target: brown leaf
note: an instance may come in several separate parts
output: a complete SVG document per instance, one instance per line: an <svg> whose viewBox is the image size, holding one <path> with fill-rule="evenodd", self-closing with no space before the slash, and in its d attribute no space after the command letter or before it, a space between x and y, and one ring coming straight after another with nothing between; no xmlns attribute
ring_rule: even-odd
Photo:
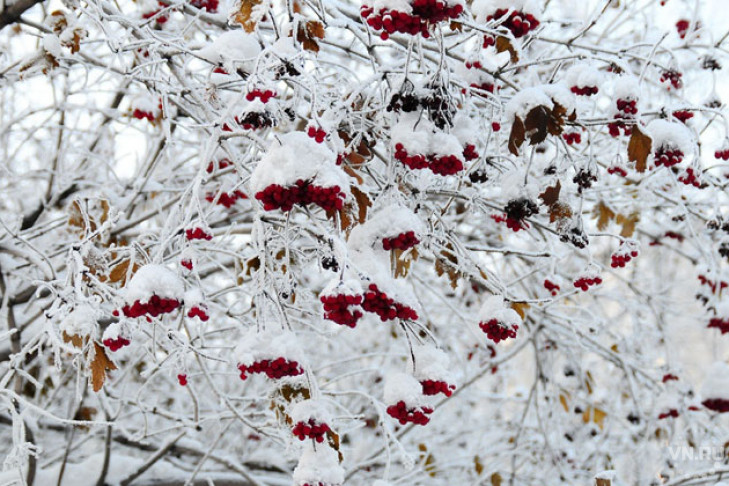
<svg viewBox="0 0 729 486"><path fill-rule="evenodd" d="M616 222L621 225L622 225L622 229L620 235L624 237L630 237L634 234L636 223L639 221L640 217L639 213L634 212L627 216L620 214L617 215Z"/></svg>
<svg viewBox="0 0 729 486"><path fill-rule="evenodd" d="M63 330L62 336L64 343L71 343L74 347L78 348L82 348L84 344L84 341L88 339L81 336L75 334L73 335L69 335Z"/></svg>
<svg viewBox="0 0 729 486"><path fill-rule="evenodd" d="M558 201L561 189L561 184L559 179L554 186L547 187L547 188L539 197L543 202L545 206L551 206Z"/></svg>
<svg viewBox="0 0 729 486"><path fill-rule="evenodd" d="M254 257L246 261L245 268L246 266L246 273L245 271L246 276L252 276L252 272L259 269L260 267L260 260L258 257Z"/></svg>
<svg viewBox="0 0 729 486"><path fill-rule="evenodd" d="M569 412L569 403L568 405L569 394L566 392L559 394L559 400L565 412Z"/></svg>
<svg viewBox="0 0 729 486"><path fill-rule="evenodd" d="M502 482L502 478L500 474L498 473L493 473L490 478L491 485L494 486L501 486Z"/></svg>
<svg viewBox="0 0 729 486"><path fill-rule="evenodd" d="M518 156L519 154L519 149L525 140L525 127L523 122L519 116L515 116L511 132L509 137L508 148L513 155Z"/></svg>
<svg viewBox="0 0 729 486"><path fill-rule="evenodd" d="M345 173L357 180L358 184L363 184L364 180L355 170L350 167L346 165L345 164L342 168Z"/></svg>
<svg viewBox="0 0 729 486"><path fill-rule="evenodd" d="M607 415L607 413L600 409L595 407L590 406L585 410L583 414L582 419L584 423L588 423L591 421L599 426L602 431L604 425L604 421Z"/></svg>
<svg viewBox="0 0 729 486"><path fill-rule="evenodd" d="M93 407L84 406L79 408L74 417L74 420L87 421L91 421L97 412L97 409Z"/></svg>
<svg viewBox="0 0 729 486"><path fill-rule="evenodd" d="M351 191L357 203L358 207L358 214L357 221L361 224L365 222L366 220L368 209L373 205L367 194L362 191L356 187L351 187Z"/></svg>
<svg viewBox="0 0 729 486"><path fill-rule="evenodd" d="M544 141L549 133L548 126L550 122L551 112L547 107L541 105L532 109L527 115L525 122L526 135L529 139L529 143L532 145L536 145Z"/></svg>
<svg viewBox="0 0 729 486"><path fill-rule="evenodd" d="M109 281L115 283L120 282L122 286L126 285L128 278L134 275L139 268L139 265L135 263L132 267L130 273L129 268L131 263L131 259L126 259L121 262L114 267L109 274Z"/></svg>
<svg viewBox="0 0 729 486"><path fill-rule="evenodd" d="M263 0L240 0L240 6L233 18L235 22L239 23L247 33L252 33L255 29L262 15L258 14L254 15L254 9L262 4Z"/></svg>
<svg viewBox="0 0 729 486"><path fill-rule="evenodd" d="M477 474L477 475L481 475L483 473L484 467L480 460L479 456L478 455L474 457L474 468Z"/></svg>
<svg viewBox="0 0 729 486"><path fill-rule="evenodd" d="M517 52L510 40L506 37L502 36L498 36L496 39L495 46L498 53L500 53L508 51L510 55L510 59L512 63L516 63L520 60Z"/></svg>
<svg viewBox="0 0 729 486"><path fill-rule="evenodd" d="M528 303L524 302L511 302L511 308L519 314L519 316L523 319L525 318L527 309L530 307Z"/></svg>
<svg viewBox="0 0 729 486"><path fill-rule="evenodd" d="M394 278L403 278L407 276L412 262L418 258L418 254L417 249L413 249L407 253L407 255L403 256L404 252L396 248L392 253L392 256L394 264Z"/></svg>
<svg viewBox="0 0 729 486"><path fill-rule="evenodd" d="M598 219L597 223L597 227L600 231L604 231L607 227L610 221L616 217L616 214L601 200L595 207L593 213Z"/></svg>
<svg viewBox="0 0 729 486"><path fill-rule="evenodd" d="M573 212L570 206L564 203L560 202L556 202L550 206L549 211L550 218L550 222L560 221L564 220L569 219L573 216Z"/></svg>
<svg viewBox="0 0 729 486"><path fill-rule="evenodd" d="M300 23L297 28L297 36L296 34L297 41L301 43L304 50L319 52L319 46L315 39L323 39L325 35L324 25L320 22L311 20L304 23Z"/></svg>
<svg viewBox="0 0 729 486"><path fill-rule="evenodd" d="M554 105L551 111L547 126L549 134L556 136L561 135L564 128L566 112L566 108L553 100ZM576 116L576 113L573 111L569 118L573 121Z"/></svg>
<svg viewBox="0 0 729 486"><path fill-rule="evenodd" d="M93 390L97 393L102 387L106 377L106 372L117 369L116 365L110 360L106 354L104 347L99 345L96 341L94 344L93 359L90 364Z"/></svg>
<svg viewBox="0 0 729 486"><path fill-rule="evenodd" d="M647 159L651 152L652 148L652 139L641 131L636 124L632 129L632 134L628 146L628 156L629 160L635 162L637 171L643 173L647 168Z"/></svg>
<svg viewBox="0 0 729 486"><path fill-rule="evenodd" d="M596 481L595 486L611 486L612 483L610 479L598 478L596 478L595 481Z"/></svg>

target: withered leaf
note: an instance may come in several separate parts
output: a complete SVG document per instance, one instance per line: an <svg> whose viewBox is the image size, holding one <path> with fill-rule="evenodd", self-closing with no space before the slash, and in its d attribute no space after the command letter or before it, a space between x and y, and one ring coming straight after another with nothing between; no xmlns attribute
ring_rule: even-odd
<svg viewBox="0 0 729 486"><path fill-rule="evenodd" d="M610 221L616 217L616 213L611 210L602 200L595 206L594 213L598 219L597 226L600 231L604 231L607 227Z"/></svg>
<svg viewBox="0 0 729 486"><path fill-rule="evenodd" d="M634 234L636 223L640 220L640 216L638 212L634 212L627 216L620 214L617 215L616 222L622 226L621 230L620 235L624 237L630 237Z"/></svg>
<svg viewBox="0 0 729 486"><path fill-rule="evenodd" d="M652 148L652 139L638 128L638 124L632 127L632 134L628 146L628 156L629 160L635 162L637 171L643 173L647 168L647 159L651 152Z"/></svg>
<svg viewBox="0 0 729 486"><path fill-rule="evenodd" d="M600 409L595 407L588 407L584 412L582 418L583 422L586 423L592 422L598 425L601 430L603 429L604 423L607 413Z"/></svg>
<svg viewBox="0 0 729 486"><path fill-rule="evenodd" d="M368 210L372 205L372 203L367 194L362 191L358 188L353 186L351 187L351 191L357 203L358 207L358 214L357 221L361 224L365 222Z"/></svg>
<svg viewBox="0 0 729 486"><path fill-rule="evenodd" d="M520 117L516 116L515 117L509 138L508 146L509 152L518 157L519 153L519 149L525 140L525 126L523 122Z"/></svg>
<svg viewBox="0 0 729 486"><path fill-rule="evenodd" d="M479 456L478 455L474 457L474 468L477 474L477 475L481 475L483 473L484 467L480 460Z"/></svg>
<svg viewBox="0 0 729 486"><path fill-rule="evenodd" d="M532 109L527 115L525 122L526 135L529 139L529 143L532 145L536 145L544 141L550 132L549 127L551 115L551 111L546 107L541 105Z"/></svg>
<svg viewBox="0 0 729 486"><path fill-rule="evenodd" d="M297 41L301 43L304 50L315 52L319 52L319 46L315 39L323 39L325 35L324 25L320 22L313 20L309 20L304 23L300 23L297 28L297 32L296 37Z"/></svg>
<svg viewBox="0 0 729 486"><path fill-rule="evenodd" d="M84 337L75 334L73 335L69 335L63 330L62 336L64 343L71 343L74 347L78 348L82 348L85 340Z"/></svg>
<svg viewBox="0 0 729 486"><path fill-rule="evenodd" d="M554 222L571 218L573 214L572 210L569 205L558 201L550 206L549 211L550 218L550 222Z"/></svg>
<svg viewBox="0 0 729 486"><path fill-rule="evenodd" d="M559 180L552 186L548 187L545 191L538 196L543 201L544 205L548 206L552 205L558 201L561 189L561 184Z"/></svg>
<svg viewBox="0 0 729 486"><path fill-rule="evenodd" d="M234 21L240 24L247 33L252 33L263 15L262 9L255 8L259 6L263 3L263 0L240 0L240 5L238 10L233 17Z"/></svg>
<svg viewBox="0 0 729 486"><path fill-rule="evenodd" d="M116 365L110 360L106 354L104 347L99 345L97 342L94 342L93 358L90 364L93 391L98 392L102 387L106 377L106 372L118 369Z"/></svg>
<svg viewBox="0 0 729 486"><path fill-rule="evenodd" d="M498 473L493 473L490 478L491 485L494 486L501 486L502 482L502 478L500 474Z"/></svg>
<svg viewBox="0 0 729 486"><path fill-rule="evenodd" d="M127 283L127 278L133 276L138 269L139 265L135 263L130 270L129 268L131 263L131 259L127 259L114 266L109 275L109 281L115 283L120 282L123 287Z"/></svg>
<svg viewBox="0 0 729 486"><path fill-rule="evenodd" d="M516 63L520 60L517 52L510 40L506 37L502 36L498 36L496 39L495 46L498 53L509 52L511 62Z"/></svg>
<svg viewBox="0 0 729 486"><path fill-rule="evenodd" d="M511 302L511 308L519 314L519 316L523 319L524 319L526 315L526 311L528 310L530 306L528 303L524 302Z"/></svg>
<svg viewBox="0 0 729 486"><path fill-rule="evenodd" d="M413 249L406 254L401 250L395 249L392 254L394 265L394 274L395 278L403 278L407 276L412 262L418 258L418 254L417 249Z"/></svg>

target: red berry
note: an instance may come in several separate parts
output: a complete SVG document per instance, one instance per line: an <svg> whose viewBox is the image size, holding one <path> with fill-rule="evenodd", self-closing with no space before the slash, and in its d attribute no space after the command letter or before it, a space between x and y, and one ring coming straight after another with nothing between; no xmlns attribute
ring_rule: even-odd
<svg viewBox="0 0 729 486"><path fill-rule="evenodd" d="M186 374L178 374L177 376L178 382L180 386L186 386L188 383Z"/></svg>

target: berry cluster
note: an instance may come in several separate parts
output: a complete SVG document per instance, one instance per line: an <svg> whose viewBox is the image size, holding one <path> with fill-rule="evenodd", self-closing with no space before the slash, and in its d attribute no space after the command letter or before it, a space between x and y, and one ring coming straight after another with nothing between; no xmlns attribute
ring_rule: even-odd
<svg viewBox="0 0 729 486"><path fill-rule="evenodd" d="M153 113L136 108L132 111L132 116L137 119L146 119L150 122L154 122L155 120L155 116Z"/></svg>
<svg viewBox="0 0 729 486"><path fill-rule="evenodd" d="M471 161L477 159L478 159L479 155L477 151L476 150L476 146L472 144L467 144L464 149L462 154L464 159L467 161Z"/></svg>
<svg viewBox="0 0 729 486"><path fill-rule="evenodd" d="M273 126L274 122L273 118L268 113L264 112L259 113L257 112L248 112L240 121L236 116L236 120L244 130L253 130L265 128Z"/></svg>
<svg viewBox="0 0 729 486"><path fill-rule="evenodd" d="M394 237L382 239L383 249L386 251L397 249L405 251L417 245L421 241L415 235L414 231L406 231L408 232L401 233Z"/></svg>
<svg viewBox="0 0 729 486"><path fill-rule="evenodd" d="M666 82L666 81L670 82L669 91L672 87L675 89L679 89L683 86L682 77L682 73L672 69L670 69L663 72L660 79L661 82Z"/></svg>
<svg viewBox="0 0 729 486"><path fill-rule="evenodd" d="M423 394L427 396L433 396L442 393L447 397L451 397L456 388L456 386L448 383L444 381L432 380L424 380L420 382L422 386Z"/></svg>
<svg viewBox="0 0 729 486"><path fill-rule="evenodd" d="M379 290L376 284L370 284L367 291L364 295L364 299L361 305L365 311L377 314L383 322L387 320L399 319L406 320L417 320L418 316L415 310L403 304L396 302L385 293Z"/></svg>
<svg viewBox="0 0 729 486"><path fill-rule="evenodd" d="M177 377L178 382L180 386L185 386L188 384L187 375L185 374L178 374Z"/></svg>
<svg viewBox="0 0 729 486"><path fill-rule="evenodd" d="M581 135L578 131L573 133L563 133L562 137L568 145L578 144L581 143Z"/></svg>
<svg viewBox="0 0 729 486"><path fill-rule="evenodd" d="M714 154L714 155L716 159L720 159L725 161L729 161L729 148L722 148L724 149L716 150Z"/></svg>
<svg viewBox="0 0 729 486"><path fill-rule="evenodd" d="M699 275L698 278L702 285L710 286L712 293L717 294L717 289L720 291L728 287L729 283L725 281L719 281L719 282L708 279L705 275Z"/></svg>
<svg viewBox="0 0 729 486"><path fill-rule="evenodd" d="M494 37L489 35L485 35L483 39L482 47L485 49L495 45L495 41L496 42Z"/></svg>
<svg viewBox="0 0 729 486"><path fill-rule="evenodd" d="M137 300L131 305L126 305L122 307L122 312L126 317L135 318L145 315L155 317L162 314L172 312L181 305L180 301L170 298L161 298L156 295L152 295L147 303L143 303L139 300Z"/></svg>
<svg viewBox="0 0 729 486"><path fill-rule="evenodd" d="M157 24L162 25L166 23L169 19L168 13L165 13L158 15L167 5L162 2L157 3L163 8L159 8L143 13L142 18L146 20L153 18Z"/></svg>
<svg viewBox="0 0 729 486"><path fill-rule="evenodd" d="M307 135L311 138L315 139L316 143L322 143L325 139L327 135L326 131L321 128L317 128L313 126L309 126L307 131Z"/></svg>
<svg viewBox="0 0 729 486"><path fill-rule="evenodd" d="M655 160L655 164L657 167L662 165L666 167L670 167L679 164L683 159L684 153L680 150L666 145L662 145L657 150L654 155Z"/></svg>
<svg viewBox="0 0 729 486"><path fill-rule="evenodd" d="M598 276L596 277L581 277L577 279L573 282L574 287L579 288L583 291L587 291L590 286L600 285L604 281Z"/></svg>
<svg viewBox="0 0 729 486"><path fill-rule="evenodd" d="M107 347L110 351L115 352L125 346L129 345L131 341L119 335L116 339L108 338L103 341L103 345Z"/></svg>
<svg viewBox="0 0 729 486"><path fill-rule="evenodd" d="M399 421L402 426L409 422L420 425L426 425L430 419L428 416L433 412L432 408L426 406L409 408L404 401L400 400L397 404L389 406L387 409L388 414Z"/></svg>
<svg viewBox="0 0 729 486"><path fill-rule="evenodd" d="M572 86L570 89L572 93L573 93L579 96L593 96L599 92L599 88L596 86L585 86L581 87L577 86Z"/></svg>
<svg viewBox="0 0 729 486"><path fill-rule="evenodd" d="M688 120L694 117L694 113L688 110L677 110L672 112L672 116L678 120L685 124Z"/></svg>
<svg viewBox="0 0 729 486"><path fill-rule="evenodd" d="M190 318L198 317L201 321L205 322L209 320L209 316L207 313L205 308L201 306L192 306L186 315Z"/></svg>
<svg viewBox="0 0 729 486"><path fill-rule="evenodd" d="M223 206L227 209L231 208L239 199L247 199L247 196L243 192L239 190L234 191L229 193L221 193L217 200L217 204ZM211 203L215 201L216 196L215 193L210 192L205 195L205 200Z"/></svg>
<svg viewBox="0 0 729 486"><path fill-rule="evenodd" d="M505 221L508 227L516 232L521 229L528 228L524 220L539 212L539 208L534 201L524 197L510 200L505 207L504 210L506 217Z"/></svg>
<svg viewBox="0 0 729 486"><path fill-rule="evenodd" d="M482 169L478 169L468 174L469 180L473 183L483 183L488 181L489 179L488 173Z"/></svg>
<svg viewBox="0 0 729 486"><path fill-rule="evenodd" d="M616 174L622 177L627 177L628 174L626 170L618 166L612 166L607 169L608 174Z"/></svg>
<svg viewBox="0 0 729 486"><path fill-rule="evenodd" d="M360 295L353 295L340 294L336 295L329 295L321 296L320 299L324 307L324 317L338 324L354 328L363 314L356 308L363 303L363 297Z"/></svg>
<svg viewBox="0 0 729 486"><path fill-rule="evenodd" d="M509 30L516 39L524 36L539 26L540 22L531 14L506 8L496 9L493 15L487 16L487 22L495 19L499 22L501 26Z"/></svg>
<svg viewBox="0 0 729 486"><path fill-rule="evenodd" d="M342 209L345 196L338 185L330 187L325 187L313 185L308 181L301 180L296 181L295 185L286 187L276 184L269 185L262 191L256 193L255 198L263 203L265 211L280 209L285 212L289 211L297 204L303 206L310 204L317 205L326 211L338 210Z"/></svg>
<svg viewBox="0 0 729 486"><path fill-rule="evenodd" d="M495 222L500 223L506 223L507 228L511 229L515 232L517 232L524 229L524 230L529 228L529 224L527 222L510 218L506 215L494 214L490 216Z"/></svg>
<svg viewBox="0 0 729 486"><path fill-rule="evenodd" d="M205 171L210 174L215 170L221 170L233 165L233 163L229 158L224 158L217 161L210 161Z"/></svg>
<svg viewBox="0 0 729 486"><path fill-rule="evenodd" d="M463 7L460 3L449 7L444 0L411 0L412 13L383 8L376 12L373 7L365 5L361 6L361 16L366 19L366 23L375 30L381 31L380 36L382 40L387 40L391 34L399 32L414 35L420 34L425 38L430 38L429 26L445 20L457 18L463 11Z"/></svg>
<svg viewBox="0 0 729 486"><path fill-rule="evenodd" d="M627 263L629 263L632 259L637 257L639 253L637 250L628 248L622 248L623 244L616 252L611 255L611 268L624 268Z"/></svg>
<svg viewBox="0 0 729 486"><path fill-rule="evenodd" d="M339 264L335 258L331 256L330 257L326 257L322 258L321 263L323 269L327 270L331 270L335 272L339 272Z"/></svg>
<svg viewBox="0 0 729 486"><path fill-rule="evenodd" d="M188 271L192 271L193 267L193 263L192 260L188 259L183 259L180 261L180 265L187 269Z"/></svg>
<svg viewBox="0 0 729 486"><path fill-rule="evenodd" d="M407 152L401 143L397 143L395 147L395 158L409 168L415 170L428 168L435 174L444 176L456 174L464 169L463 162L455 155L446 155L440 156L430 155L426 156L421 154L411 155Z"/></svg>
<svg viewBox="0 0 729 486"><path fill-rule="evenodd" d="M707 327L710 328L716 328L720 330L722 334L729 333L729 318L724 319L717 317L713 317L715 318L710 319L709 323Z"/></svg>
<svg viewBox="0 0 729 486"><path fill-rule="evenodd" d="M721 413L729 412L729 400L720 398L716 398L712 399L703 400L702 405L705 407L713 411Z"/></svg>
<svg viewBox="0 0 729 486"><path fill-rule="evenodd" d="M686 185L690 185L694 187L701 188L701 182L699 181L698 174L692 167L688 167L683 175L678 177L678 181Z"/></svg>
<svg viewBox="0 0 729 486"><path fill-rule="evenodd" d="M191 0L191 5L196 8L205 10L210 13L216 13L219 5L219 0Z"/></svg>
<svg viewBox="0 0 729 486"><path fill-rule="evenodd" d="M671 409L666 412L660 413L658 416L658 420L662 420L671 417L676 418L680 415L676 409Z"/></svg>
<svg viewBox="0 0 729 486"><path fill-rule="evenodd" d="M489 339L495 343L511 338L516 338L518 327L516 324L509 326L501 322L497 319L493 318L488 321L480 322L479 326L484 333L486 333L488 339Z"/></svg>
<svg viewBox="0 0 729 486"><path fill-rule="evenodd" d="M241 364L238 365L241 380L247 380L247 373L251 374L256 373L265 373L270 379L277 379L288 376L298 376L304 373L303 368L295 361L290 361L282 357L272 360L262 360L254 362L252 365L248 366Z"/></svg>
<svg viewBox="0 0 729 486"><path fill-rule="evenodd" d="M267 90L263 91L258 89L250 90L246 95L246 101L252 101L259 98L264 104L268 102L271 98L276 96L275 92L271 90Z"/></svg>
<svg viewBox="0 0 729 486"><path fill-rule="evenodd" d="M493 93L495 89L494 83L486 81L479 83L472 83L469 85L469 89L482 91ZM463 88L462 91L463 94L465 94L469 91L465 88Z"/></svg>
<svg viewBox="0 0 729 486"><path fill-rule="evenodd" d="M205 231L205 230L199 227L194 228L185 230L186 239L189 240L203 239L208 241L212 240L213 236Z"/></svg>
<svg viewBox="0 0 729 486"><path fill-rule="evenodd" d="M331 431L330 427L325 423L317 423L312 417L306 422L298 422L292 430L293 435L297 436L302 441L307 438L314 439L317 443L321 443L324 441L326 433Z"/></svg>
<svg viewBox="0 0 729 486"><path fill-rule="evenodd" d="M545 279L544 284L543 284L545 288L546 289L550 292L552 296L556 296L560 290L560 286L553 282L548 279Z"/></svg>
<svg viewBox="0 0 729 486"><path fill-rule="evenodd" d="M573 178L573 182L578 185L578 192L581 194L583 190L588 189L592 186L593 182L597 182L597 177L595 173L588 169L580 169Z"/></svg>
<svg viewBox="0 0 729 486"><path fill-rule="evenodd" d="M624 121L628 120L632 120L638 112L637 105L637 100L633 99L618 99L616 102L618 113L614 114L615 121L608 124L609 132L612 137L618 137L620 134L621 129L624 135L630 135L632 132L632 128Z"/></svg>
<svg viewBox="0 0 729 486"><path fill-rule="evenodd" d="M416 111L419 107L420 103L420 99L415 95L411 93L397 93L392 95L389 103L386 109L389 112L398 112L402 111L407 113Z"/></svg>

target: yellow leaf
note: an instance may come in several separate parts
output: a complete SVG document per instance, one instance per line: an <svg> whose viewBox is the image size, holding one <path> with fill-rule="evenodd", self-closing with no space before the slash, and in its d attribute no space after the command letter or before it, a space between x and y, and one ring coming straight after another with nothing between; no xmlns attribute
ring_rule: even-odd
<svg viewBox="0 0 729 486"><path fill-rule="evenodd" d="M559 400L565 412L569 412L569 403L568 405L569 393L565 392L561 394L560 393Z"/></svg>
<svg viewBox="0 0 729 486"><path fill-rule="evenodd" d="M598 408L592 407L588 407L583 414L582 419L584 423L592 422L598 425L601 430L603 429L604 423L607 413L602 410Z"/></svg>
<svg viewBox="0 0 729 486"><path fill-rule="evenodd" d="M522 319L524 319L526 314L526 310L530 307L528 303L522 302L511 302L511 308L519 314Z"/></svg>
<svg viewBox="0 0 729 486"><path fill-rule="evenodd" d="M257 12L256 6L257 7L262 4L263 0L240 0L240 6L233 19L240 24L247 33L252 33L256 28L258 22L262 16L262 14Z"/></svg>

